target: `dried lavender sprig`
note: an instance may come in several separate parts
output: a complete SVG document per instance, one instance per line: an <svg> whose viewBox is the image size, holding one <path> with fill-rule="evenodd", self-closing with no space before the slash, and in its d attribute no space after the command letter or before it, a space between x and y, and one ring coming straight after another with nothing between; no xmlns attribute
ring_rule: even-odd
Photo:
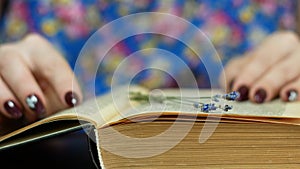
<svg viewBox="0 0 300 169"><path fill-rule="evenodd" d="M214 95L212 98L212 100L218 102L220 98L221 99L224 99L230 101L235 101L238 97L239 99L240 93L236 91L234 91L226 94L221 95L221 94Z"/></svg>
<svg viewBox="0 0 300 169"><path fill-rule="evenodd" d="M227 112L228 111L232 109L233 107L229 105L225 105L223 108L221 105L217 105L214 103L202 104L204 103L198 103L194 104L195 109L196 108L201 108L199 109L203 112L210 112L215 110L220 109Z"/></svg>
<svg viewBox="0 0 300 169"><path fill-rule="evenodd" d="M221 99L228 100L226 101L231 101L235 100L239 97L239 93L235 91L222 95L218 94L211 97L204 96L206 97L190 97L170 96L151 96L151 100L155 101L156 102L162 103L165 101L169 101L182 104L190 104L194 106L195 108L199 108L202 112L210 112L215 110L220 109L224 111L228 111L232 109L233 107L229 105L225 105L223 108L221 105L216 105L215 103L211 103L207 104L205 103L199 102L199 100L211 99L211 101L217 102ZM139 92L131 92L130 95L131 95L130 99L132 100L145 102L149 102L150 100L150 96L146 94L143 94ZM193 101L196 99L197 101Z"/></svg>
<svg viewBox="0 0 300 169"><path fill-rule="evenodd" d="M168 100L180 100L184 99L187 100L187 98L192 99L205 99L203 98L208 99L212 98L210 97L188 97L172 96L150 96L147 94L143 94L140 92L130 92L130 99L136 101L149 101L151 97L151 99L155 100L153 101L162 102Z"/></svg>

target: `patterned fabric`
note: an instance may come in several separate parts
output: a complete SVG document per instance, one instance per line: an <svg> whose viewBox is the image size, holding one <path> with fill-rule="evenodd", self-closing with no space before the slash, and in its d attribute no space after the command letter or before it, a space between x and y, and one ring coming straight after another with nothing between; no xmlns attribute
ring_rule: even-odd
<svg viewBox="0 0 300 169"><path fill-rule="evenodd" d="M80 51L88 38L99 28L109 22L126 15L141 12L157 11L170 13L186 19L202 30L209 37L216 49L224 65L231 58L242 54L256 45L264 38L276 30L286 29L295 30L295 14L297 1L291 0L220 0L216 1L206 0L168 0L164 1L138 0L117 1L99 0L12 0L9 9L1 23L1 30L0 41L5 42L18 40L30 32L37 32L43 35L57 47L63 54L73 68ZM131 37L126 39L115 46L114 53L105 61L105 65L103 69L98 71L96 82L96 94L104 93L108 88L111 81L112 73L116 66L125 57L136 51L146 48L158 48L165 49L181 57L190 67L197 79L199 87L209 87L208 77L205 72L205 68L197 58L195 58L188 48L181 43L173 40L162 40L158 35L143 35L142 38ZM137 82L152 87L173 87L177 85L172 78L167 75L153 71L142 74L143 76L135 78ZM83 68L82 79L89 79L92 60L87 60L82 63ZM86 80L85 86L93 85L92 81ZM135 66L142 66L144 63L137 61ZM181 33L185 31L184 28Z"/></svg>

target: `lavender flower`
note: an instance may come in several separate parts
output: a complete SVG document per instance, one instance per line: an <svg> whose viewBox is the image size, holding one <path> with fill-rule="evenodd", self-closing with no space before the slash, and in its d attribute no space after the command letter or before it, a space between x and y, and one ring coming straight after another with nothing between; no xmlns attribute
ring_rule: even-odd
<svg viewBox="0 0 300 169"><path fill-rule="evenodd" d="M217 108L214 103L209 103L211 104L203 104L200 108L202 112L209 112L213 110L216 110Z"/></svg>
<svg viewBox="0 0 300 169"><path fill-rule="evenodd" d="M222 98L227 99L225 100L233 101L237 99L240 95L239 92L235 91L231 92L227 94L224 94Z"/></svg>

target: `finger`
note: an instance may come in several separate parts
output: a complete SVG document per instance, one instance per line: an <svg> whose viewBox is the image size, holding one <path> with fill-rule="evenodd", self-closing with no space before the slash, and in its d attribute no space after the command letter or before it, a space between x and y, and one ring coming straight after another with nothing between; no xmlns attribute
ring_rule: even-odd
<svg viewBox="0 0 300 169"><path fill-rule="evenodd" d="M249 56L247 55L244 56L235 58L230 61L229 62L224 69L224 76L220 76L220 84L222 88L228 90L226 91L231 91L233 87L235 77L238 75L242 67L248 62L249 58Z"/></svg>
<svg viewBox="0 0 300 169"><path fill-rule="evenodd" d="M278 96L280 88L300 75L300 67L298 66L299 60L300 50L296 50L296 51L274 66L269 70L259 79L253 84L251 89L250 92L250 99L255 102L258 103L262 103L265 101L269 101L275 97Z"/></svg>
<svg viewBox="0 0 300 169"><path fill-rule="evenodd" d="M18 99L25 109L25 115L26 119L30 122L36 121L39 118L43 118L46 114L46 110L45 106L44 106L46 102L43 94L31 72L28 67L21 58L20 54L14 51L10 51L2 55L1 58L6 60L6 62L0 62L1 72L0 72L4 80L8 86L14 94Z"/></svg>
<svg viewBox="0 0 300 169"><path fill-rule="evenodd" d="M44 39L39 37L33 36L35 41L39 41L42 46L44 50L34 51L32 56L35 60L34 64L32 65L32 69L40 84L43 91L46 90L47 86L50 84L55 91L58 96L61 103L64 103L64 107L72 107L78 104L82 97L81 90L72 70L67 62L51 45L51 44ZM25 39L28 41L33 40L29 38ZM47 82L44 86L42 82ZM40 81L38 80L43 79Z"/></svg>
<svg viewBox="0 0 300 169"><path fill-rule="evenodd" d="M64 103L64 107L72 107L78 104L81 97L81 94L79 86L73 72L72 71L70 67L65 60L60 57L57 57L57 59L49 59L48 64L45 61L48 59L42 60L37 60L36 64L36 68L34 71L37 77L40 77L49 83L55 91L59 97L61 103ZM42 89L44 85L42 85Z"/></svg>
<svg viewBox="0 0 300 169"><path fill-rule="evenodd" d="M289 55L298 45L298 40L297 36L291 33L287 32L278 33L271 36L253 51L248 54L252 56L248 63L236 78L233 87L234 90L241 91L241 89L248 91L251 87L257 80L261 76L276 63L283 58ZM241 94L240 98L245 99L249 96ZM243 92L248 93L249 92Z"/></svg>
<svg viewBox="0 0 300 169"><path fill-rule="evenodd" d="M300 91L300 76L298 77L294 80L288 83L283 87L282 88L280 92L280 98L284 101L299 101L300 99L300 97L298 95Z"/></svg>
<svg viewBox="0 0 300 169"><path fill-rule="evenodd" d="M22 112L21 106L19 102L15 97L3 80L0 76L0 105L4 105L2 106L0 106L0 110L2 114L8 118L14 119L18 119L22 117L23 113Z"/></svg>

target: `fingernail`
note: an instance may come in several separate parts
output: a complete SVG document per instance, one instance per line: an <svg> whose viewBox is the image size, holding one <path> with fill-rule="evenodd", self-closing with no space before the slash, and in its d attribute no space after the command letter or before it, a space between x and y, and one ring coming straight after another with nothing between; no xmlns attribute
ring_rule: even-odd
<svg viewBox="0 0 300 169"><path fill-rule="evenodd" d="M65 100L67 104L71 107L75 106L79 103L79 99L76 93L70 91L66 93L65 96Z"/></svg>
<svg viewBox="0 0 300 169"><path fill-rule="evenodd" d="M44 106L38 97L39 96L34 95L36 94L32 94L30 95L26 98L26 102L30 109L37 113L39 116L43 116L45 113L45 108Z"/></svg>
<svg viewBox="0 0 300 169"><path fill-rule="evenodd" d="M240 87L237 91L238 91L240 95L237 99L239 101L243 101L248 100L248 96L249 90L247 86L244 85Z"/></svg>
<svg viewBox="0 0 300 169"><path fill-rule="evenodd" d="M265 101L267 94L265 90L264 89L261 89L257 90L255 94L254 99L256 103L263 103Z"/></svg>
<svg viewBox="0 0 300 169"><path fill-rule="evenodd" d="M231 92L233 87L234 81L234 80L231 80L229 84L229 89Z"/></svg>
<svg viewBox="0 0 300 169"><path fill-rule="evenodd" d="M21 117L22 115L21 109L11 100L9 100L5 102L4 105L5 110L14 118L17 119Z"/></svg>
<svg viewBox="0 0 300 169"><path fill-rule="evenodd" d="M289 101L293 102L291 101L296 101L298 98L298 92L295 90L289 90L287 93L288 102Z"/></svg>

